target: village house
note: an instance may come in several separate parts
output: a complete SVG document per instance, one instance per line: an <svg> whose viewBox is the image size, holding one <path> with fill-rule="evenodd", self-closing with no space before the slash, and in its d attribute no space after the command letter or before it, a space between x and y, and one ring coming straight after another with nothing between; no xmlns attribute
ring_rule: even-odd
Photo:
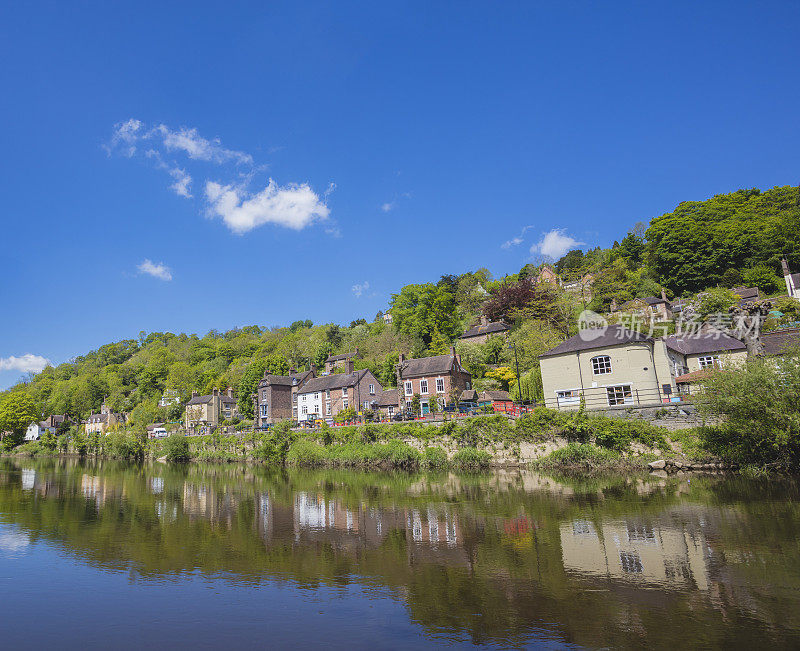
<svg viewBox="0 0 800 651"><path fill-rule="evenodd" d="M345 373L338 373L309 379L297 392L298 421L319 418L331 421L340 411L353 407L357 412L370 411L377 407L378 398L384 389L369 369L354 370L352 358L348 363Z"/></svg>
<svg viewBox="0 0 800 651"><path fill-rule="evenodd" d="M513 401L509 392L501 390L485 390L479 393L477 399L478 406L492 406L497 411L508 411L514 407Z"/></svg>
<svg viewBox="0 0 800 651"><path fill-rule="evenodd" d="M587 273L580 277L580 278L568 281L562 281L561 286L564 291L576 294L580 294L583 300L587 302L591 301L593 296L592 291L592 287L595 281L595 274Z"/></svg>
<svg viewBox="0 0 800 651"><path fill-rule="evenodd" d="M782 269L788 296L800 300L800 273L791 273L788 262L785 257L782 260Z"/></svg>
<svg viewBox="0 0 800 651"><path fill-rule="evenodd" d="M732 292L740 297L739 304L740 306L745 307L753 304L759 300L760 294L758 288L738 287L733 287Z"/></svg>
<svg viewBox="0 0 800 651"><path fill-rule="evenodd" d="M476 343L483 344L490 338L494 336L506 336L510 328L505 323L499 322L490 322L485 315L481 315L480 322L467 330L460 337L461 340L469 343Z"/></svg>
<svg viewBox="0 0 800 651"><path fill-rule="evenodd" d="M104 402L99 413L90 415L87 420L83 422L85 434L97 433L104 435L108 432L110 428L116 425L125 423L126 419L124 414L113 412Z"/></svg>
<svg viewBox="0 0 800 651"><path fill-rule="evenodd" d="M666 297L665 291L662 288L661 297L652 296L634 299L623 304L620 312L634 316L646 322L663 322L672 320L674 316L671 303ZM616 311L616 301L612 302L612 312Z"/></svg>
<svg viewBox="0 0 800 651"><path fill-rule="evenodd" d="M401 390L398 396L399 409L410 410L415 395L420 396L420 410L422 414L430 413L430 400L436 400L439 408L450 402L463 391L471 388L472 380L471 376L461 365L460 355L456 355L455 348L451 347L450 354L408 360L401 354L396 369L398 386Z"/></svg>
<svg viewBox="0 0 800 651"><path fill-rule="evenodd" d="M341 371L346 370L348 362L357 359L362 358L357 347L356 347L354 352L350 352L336 355L329 355L325 362L325 373L333 373L338 370Z"/></svg>
<svg viewBox="0 0 800 651"><path fill-rule="evenodd" d="M228 387L224 393L215 388L210 395L200 395L193 390L191 398L187 404L185 412L185 424L188 429L200 426L217 426L223 421L239 417L237 402L232 388Z"/></svg>
<svg viewBox="0 0 800 651"><path fill-rule="evenodd" d="M164 408L168 407L172 405L176 405L181 402L178 390L172 389L166 389L159 400L158 406Z"/></svg>
<svg viewBox="0 0 800 651"><path fill-rule="evenodd" d="M671 335L664 338L673 375L678 393L683 394L693 393L692 385L707 377L708 371L725 366L740 364L746 360L746 347L744 343L717 330L711 328L707 328L700 332L689 335Z"/></svg>
<svg viewBox="0 0 800 651"><path fill-rule="evenodd" d="M290 419L297 420L297 392L307 381L316 376L314 368L310 370L298 373L292 368L289 375L274 375L266 372L258 385L257 392L253 394L255 421L254 426L260 429L283 420Z"/></svg>
<svg viewBox="0 0 800 651"><path fill-rule="evenodd" d="M382 418L387 418L391 419L399 412L398 391L395 387L390 389L384 389L377 398L377 406Z"/></svg>
<svg viewBox="0 0 800 651"><path fill-rule="evenodd" d="M552 408L578 408L582 394L587 408L604 408L668 402L676 389L664 340L655 339L620 325L611 325L604 328L583 330L539 357L542 377L545 405Z"/></svg>
<svg viewBox="0 0 800 651"><path fill-rule="evenodd" d="M47 431L55 435L58 433L59 429L63 427L66 422L68 424L72 421L65 415L51 415L42 421L34 422L29 425L25 434L25 441L39 440Z"/></svg>

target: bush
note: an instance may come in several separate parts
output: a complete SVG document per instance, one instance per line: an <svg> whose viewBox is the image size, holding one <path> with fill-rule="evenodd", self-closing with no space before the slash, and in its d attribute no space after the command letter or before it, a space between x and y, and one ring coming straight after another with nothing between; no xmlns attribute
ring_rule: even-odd
<svg viewBox="0 0 800 651"><path fill-rule="evenodd" d="M700 434L702 443L707 450L729 461L743 465L752 464L796 470L800 467L800 400L800 355L796 352L780 358L750 361L738 369L724 369L714 373L704 383L703 390L695 400L701 415L721 420L717 426L702 428Z"/></svg>
<svg viewBox="0 0 800 651"><path fill-rule="evenodd" d="M142 460L144 456L144 445L141 439L128 430L122 430L107 434L100 442L104 453L110 457L119 459L136 460Z"/></svg>
<svg viewBox="0 0 800 651"><path fill-rule="evenodd" d="M441 447L426 447L423 451L420 463L420 467L426 470L439 470L447 468L449 464L446 452Z"/></svg>
<svg viewBox="0 0 800 651"><path fill-rule="evenodd" d="M190 457L189 442L185 436L179 435L171 435L163 441L163 450L168 461L177 462L188 461Z"/></svg>
<svg viewBox="0 0 800 651"><path fill-rule="evenodd" d="M325 464L327 459L326 448L308 439L300 439L290 446L286 459L287 465L300 466L321 466Z"/></svg>
<svg viewBox="0 0 800 651"><path fill-rule="evenodd" d="M555 450L545 457L539 460L535 465L542 468L572 467L577 466L585 467L590 469L620 460L619 454L611 450L601 448L591 444L571 443L565 447Z"/></svg>
<svg viewBox="0 0 800 651"><path fill-rule="evenodd" d="M472 447L465 447L456 452L451 461L453 467L459 470L480 470L488 468L491 460L491 456L488 452L478 450Z"/></svg>

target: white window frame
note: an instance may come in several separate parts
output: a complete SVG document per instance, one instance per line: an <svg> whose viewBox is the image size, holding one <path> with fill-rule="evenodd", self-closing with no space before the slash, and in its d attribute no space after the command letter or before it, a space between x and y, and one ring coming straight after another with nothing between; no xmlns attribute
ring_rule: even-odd
<svg viewBox="0 0 800 651"><path fill-rule="evenodd" d="M555 391L557 405L565 405L578 404L580 401L580 388L574 388ZM575 394L568 396L565 394Z"/></svg>
<svg viewBox="0 0 800 651"><path fill-rule="evenodd" d="M471 385L470 381L466 381L465 384L466 391L467 390L471 390Z"/></svg>
<svg viewBox="0 0 800 651"><path fill-rule="evenodd" d="M326 402L326 415L331 415L331 402L332 401L328 400Z"/></svg>
<svg viewBox="0 0 800 651"><path fill-rule="evenodd" d="M267 403L263 403L262 405L261 403L261 417L264 418L268 417L268 405Z"/></svg>
<svg viewBox="0 0 800 651"><path fill-rule="evenodd" d="M373 384L369 384L369 391L370 395L374 395L375 393L375 385Z"/></svg>
<svg viewBox="0 0 800 651"><path fill-rule="evenodd" d="M435 379L436 385L436 393L443 394L445 391L444 387L445 387L444 379L443 377L439 377Z"/></svg>
<svg viewBox="0 0 800 651"><path fill-rule="evenodd" d="M308 406L303 404L301 413L304 415L307 415L308 413Z"/></svg>
<svg viewBox="0 0 800 651"><path fill-rule="evenodd" d="M409 396L413 395L413 384L411 380L408 380L404 382L404 386L405 396Z"/></svg>
<svg viewBox="0 0 800 651"><path fill-rule="evenodd" d="M343 410L348 408L349 406L349 402L347 398L344 398L342 401L342 408Z"/></svg>
<svg viewBox="0 0 800 651"><path fill-rule="evenodd" d="M364 401L363 406L363 411L369 411L370 409L370 402L368 401Z"/></svg>
<svg viewBox="0 0 800 651"><path fill-rule="evenodd" d="M712 368L715 366L719 366L720 362L719 355L715 355L704 355L698 357L698 363L701 370Z"/></svg>
<svg viewBox="0 0 800 651"><path fill-rule="evenodd" d="M410 410L412 405L412 401L410 400L406 400L405 402L406 410L408 411Z"/></svg>
<svg viewBox="0 0 800 651"><path fill-rule="evenodd" d="M598 355L591 358L590 361L592 365L592 370L594 375L603 375L612 374L613 369L610 355Z"/></svg>
<svg viewBox="0 0 800 651"><path fill-rule="evenodd" d="M420 381L420 394L423 395L428 395L428 381L427 379L423 379L421 380Z"/></svg>
<svg viewBox="0 0 800 651"><path fill-rule="evenodd" d="M343 387L342 390L342 396L346 398L348 395L348 389L347 387Z"/></svg>
<svg viewBox="0 0 800 651"><path fill-rule="evenodd" d="M605 386L607 394L606 394L608 405L611 406L627 405L634 404L632 384L627 384L613 385ZM621 400L617 393L617 388L622 390ZM612 396L608 391L614 391L614 396ZM625 389L627 388L627 396Z"/></svg>

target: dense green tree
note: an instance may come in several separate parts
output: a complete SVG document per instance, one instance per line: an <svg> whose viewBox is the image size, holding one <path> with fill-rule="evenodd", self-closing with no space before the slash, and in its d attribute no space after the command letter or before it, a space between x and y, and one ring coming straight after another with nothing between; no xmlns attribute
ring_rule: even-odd
<svg viewBox="0 0 800 651"><path fill-rule="evenodd" d="M18 391L7 395L0 400L0 436L4 448L9 449L22 441L26 428L38 418L38 411L32 399L26 393Z"/></svg>
<svg viewBox="0 0 800 651"><path fill-rule="evenodd" d="M423 285L406 285L399 294L393 294L390 303L394 326L400 333L420 339L426 346L430 345L436 331L449 342L457 335L460 326L453 297L450 293L432 284Z"/></svg>

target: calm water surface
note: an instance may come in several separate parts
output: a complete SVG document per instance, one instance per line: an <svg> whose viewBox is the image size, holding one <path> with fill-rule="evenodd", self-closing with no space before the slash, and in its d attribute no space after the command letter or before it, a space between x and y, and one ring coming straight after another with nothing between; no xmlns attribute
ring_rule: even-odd
<svg viewBox="0 0 800 651"><path fill-rule="evenodd" d="M563 479L519 471L476 476L307 471L280 472L234 465L145 466L71 460L1 461L0 466L0 637L4 648L55 646L59 648L270 647L382 648L429 647L707 647L750 648L800 646L800 514L797 482L722 477Z"/></svg>

